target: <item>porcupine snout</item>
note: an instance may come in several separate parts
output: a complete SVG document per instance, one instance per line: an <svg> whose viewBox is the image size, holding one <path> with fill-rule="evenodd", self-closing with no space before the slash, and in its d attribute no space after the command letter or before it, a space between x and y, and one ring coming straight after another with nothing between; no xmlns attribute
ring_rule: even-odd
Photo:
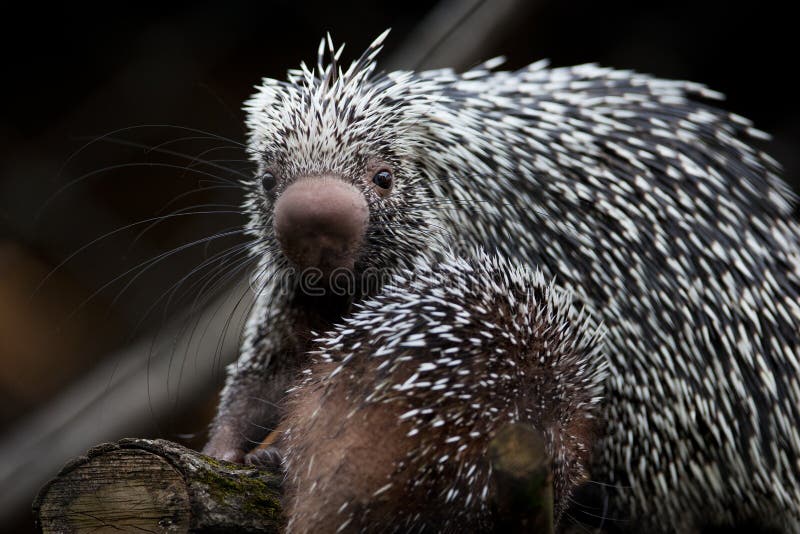
<svg viewBox="0 0 800 534"><path fill-rule="evenodd" d="M284 255L300 269L317 268L326 276L336 269L352 270L364 237L369 218L369 210L363 194L354 186L334 175L297 178L279 197L274 207L274 224L275 234Z"/></svg>

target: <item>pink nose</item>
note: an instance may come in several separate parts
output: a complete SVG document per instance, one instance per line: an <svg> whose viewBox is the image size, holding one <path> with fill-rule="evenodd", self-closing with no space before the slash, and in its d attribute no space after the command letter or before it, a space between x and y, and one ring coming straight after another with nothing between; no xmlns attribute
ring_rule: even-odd
<svg viewBox="0 0 800 534"><path fill-rule="evenodd" d="M352 269L363 240L368 222L369 210L363 195L357 188L334 175L317 177L306 177L298 179L279 196L274 209L274 228L277 239L284 254L299 268L316 268L326 273L338 268Z"/></svg>

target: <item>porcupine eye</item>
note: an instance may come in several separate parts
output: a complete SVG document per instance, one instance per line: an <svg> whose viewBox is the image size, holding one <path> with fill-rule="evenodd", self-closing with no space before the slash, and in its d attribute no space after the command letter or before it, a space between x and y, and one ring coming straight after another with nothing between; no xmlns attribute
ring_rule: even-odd
<svg viewBox="0 0 800 534"><path fill-rule="evenodd" d="M386 190L390 189L393 181L393 178L391 172L387 170L382 170L373 175L372 181L380 188Z"/></svg>
<svg viewBox="0 0 800 534"><path fill-rule="evenodd" d="M265 172L260 178L262 187L265 192L269 192L274 188L276 184L276 180L273 174L269 172Z"/></svg>

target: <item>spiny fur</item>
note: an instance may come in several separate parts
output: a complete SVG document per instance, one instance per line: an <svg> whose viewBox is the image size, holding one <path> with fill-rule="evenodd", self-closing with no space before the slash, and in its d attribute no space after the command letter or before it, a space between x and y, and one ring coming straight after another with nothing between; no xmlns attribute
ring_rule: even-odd
<svg viewBox="0 0 800 534"><path fill-rule="evenodd" d="M251 153L261 169L274 168L284 188L297 174L331 169L354 181L370 157L385 159L395 168L396 190L383 202L369 196L372 220L362 262L381 268L405 264L445 239L455 246L484 245L524 264L537 264L548 278L554 276L609 327L608 428L592 471L594 479L610 484L610 510L633 530L688 531L709 524L730 524L750 519L788 531L800 531L800 387L797 378L800 367L800 229L792 216L796 201L780 178L777 163L747 143L764 137L747 120L704 103L720 96L697 83L661 80L646 75L589 65L550 69L544 61L514 72L495 72L496 60L460 75L450 70L377 73L374 64L383 36L344 73L332 62L291 72L287 83L267 79L247 105ZM273 291L265 280L242 351L243 372L232 369L221 412L249 370L260 377L271 376L285 345L288 298ZM246 209L252 217L252 232L263 240L263 269L282 265L269 225L270 199L254 183Z"/></svg>
<svg viewBox="0 0 800 534"><path fill-rule="evenodd" d="M588 315L572 308L570 296L545 280L539 271L532 272L477 250L470 261L449 255L436 262L419 261L413 269L400 272L379 295L366 301L339 326L319 340L314 363L291 393L287 417L281 432L285 456L288 526L290 532L344 531L397 532L422 531L461 532L490 528L491 464L487 461L490 438L507 424L528 423L544 432L548 452L554 456L554 488L557 520L575 487L588 479L587 467L607 365L600 351L602 334Z"/></svg>

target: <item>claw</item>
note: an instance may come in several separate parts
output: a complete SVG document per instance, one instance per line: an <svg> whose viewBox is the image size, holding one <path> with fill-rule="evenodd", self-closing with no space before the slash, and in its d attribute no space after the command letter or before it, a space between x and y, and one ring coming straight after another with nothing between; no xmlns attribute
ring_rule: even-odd
<svg viewBox="0 0 800 534"><path fill-rule="evenodd" d="M251 451L244 456L244 464L247 465L277 471L283 471L283 456L280 450L276 446L258 447Z"/></svg>

